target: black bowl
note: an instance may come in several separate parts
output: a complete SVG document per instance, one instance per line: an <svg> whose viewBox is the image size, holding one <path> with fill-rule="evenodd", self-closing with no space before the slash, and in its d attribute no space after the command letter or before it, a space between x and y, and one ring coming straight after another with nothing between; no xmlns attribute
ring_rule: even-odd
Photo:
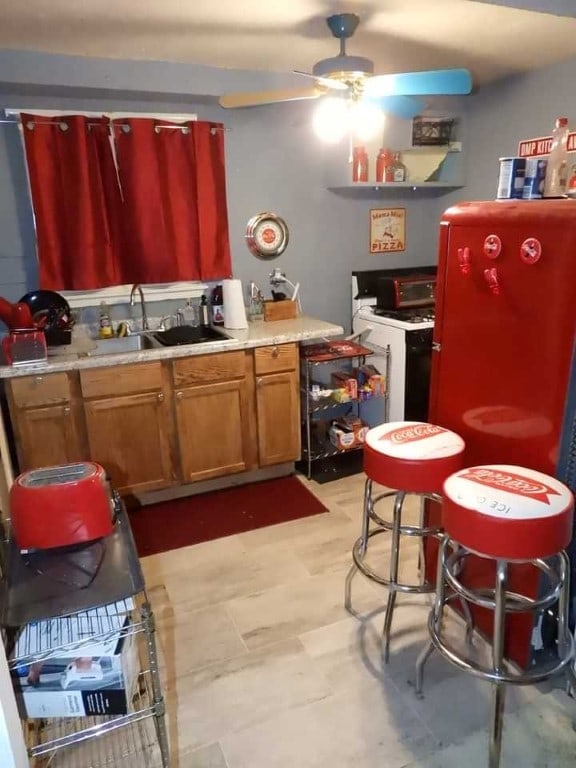
<svg viewBox="0 0 576 768"><path fill-rule="evenodd" d="M29 307L34 321L41 327L45 329L66 329L71 327L73 323L70 306L64 297L56 292L48 290L37 290L28 293L19 300L19 303L24 303Z"/></svg>

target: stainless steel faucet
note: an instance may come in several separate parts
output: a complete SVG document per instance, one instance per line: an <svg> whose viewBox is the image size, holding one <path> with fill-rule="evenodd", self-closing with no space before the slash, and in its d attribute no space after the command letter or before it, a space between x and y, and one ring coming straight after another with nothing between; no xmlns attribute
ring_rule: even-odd
<svg viewBox="0 0 576 768"><path fill-rule="evenodd" d="M130 295L130 306L135 306L135 295L137 291L140 297L142 316L142 330L149 330L145 301L143 291L140 284L133 284Z"/></svg>

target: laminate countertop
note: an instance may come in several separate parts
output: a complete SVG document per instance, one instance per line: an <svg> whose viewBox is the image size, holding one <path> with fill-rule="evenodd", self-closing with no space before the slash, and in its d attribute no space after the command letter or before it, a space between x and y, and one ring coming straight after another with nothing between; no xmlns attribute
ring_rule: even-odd
<svg viewBox="0 0 576 768"><path fill-rule="evenodd" d="M213 353L247 349L264 346L323 339L343 335L344 329L340 326L304 315L293 319L269 322L261 321L250 323L247 330L220 329L223 335L222 340L200 343L113 353L92 355L88 352L74 353L74 342L68 352L61 348L61 354L50 356L46 362L14 366L0 366L0 379L84 369L99 368L157 360L167 360Z"/></svg>

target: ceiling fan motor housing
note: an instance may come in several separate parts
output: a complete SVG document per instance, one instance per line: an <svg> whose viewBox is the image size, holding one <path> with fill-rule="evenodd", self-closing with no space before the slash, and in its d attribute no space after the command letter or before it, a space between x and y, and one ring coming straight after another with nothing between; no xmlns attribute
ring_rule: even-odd
<svg viewBox="0 0 576 768"><path fill-rule="evenodd" d="M339 56L328 58L317 62L313 68L313 74L318 77L325 77L339 79L357 80L367 75L374 75L374 65L372 61L363 57L347 55L345 49L345 40L353 35L359 23L359 17L351 12L342 14L335 14L327 18L326 22L333 36L340 40L340 52Z"/></svg>
<svg viewBox="0 0 576 768"><path fill-rule="evenodd" d="M343 55L322 60L316 63L313 68L313 75L320 77L334 77L338 78L346 76L350 76L357 77L361 75L372 75L374 72L374 66L372 61L364 57Z"/></svg>

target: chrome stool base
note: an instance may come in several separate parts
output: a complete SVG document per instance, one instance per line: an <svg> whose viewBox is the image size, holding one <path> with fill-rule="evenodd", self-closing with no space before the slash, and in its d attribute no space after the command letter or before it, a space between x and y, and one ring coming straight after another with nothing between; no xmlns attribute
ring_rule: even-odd
<svg viewBox="0 0 576 768"><path fill-rule="evenodd" d="M545 578L545 587L540 597L531 598L508 590L508 560L496 560L496 577L494 589L470 590L456 578L462 569L462 562L470 553L448 538L444 536L439 550L436 595L434 606L429 616L428 627L431 641L422 651L417 661L416 692L422 693L423 672L426 661L434 650L461 670L492 683L493 687L489 757L489 768L499 768L500 762L506 684L529 685L544 681L561 672L567 673L571 686L576 680L572 665L576 647L568 625L569 560L563 551L549 558L521 562L530 563L539 569ZM558 657L549 664L527 670L513 671L504 658L504 647L506 614L541 611L558 604ZM463 601L492 610L494 614L494 626L492 640L492 665L488 667L480 664L453 647L443 636L442 625L444 606L455 596ZM454 551L448 554L450 546Z"/></svg>
<svg viewBox="0 0 576 768"><path fill-rule="evenodd" d="M345 608L353 614L351 595L351 584L355 574L358 570L367 578L388 588L388 596L383 629L382 652L384 662L388 663L391 626L398 592L417 594L433 593L436 585L425 579L423 549L424 538L429 536L440 538L441 528L424 526L424 517L423 500L428 499L438 502L441 498L435 494L409 494L403 491L387 491L373 498L372 493L372 480L368 477L365 484L362 529L361 535L354 544L352 552L353 563L346 577L345 590ZM400 546L400 536L411 536L420 538L421 546L419 568L421 580L419 584L409 584L398 581ZM379 574L365 562L369 541L374 537L384 533L391 533L391 551L388 575ZM402 509L407 495L415 495L421 498L420 526L402 525ZM393 522L382 518L375 512L375 505L384 499L394 497ZM371 531L370 527L371 522L375 526Z"/></svg>

